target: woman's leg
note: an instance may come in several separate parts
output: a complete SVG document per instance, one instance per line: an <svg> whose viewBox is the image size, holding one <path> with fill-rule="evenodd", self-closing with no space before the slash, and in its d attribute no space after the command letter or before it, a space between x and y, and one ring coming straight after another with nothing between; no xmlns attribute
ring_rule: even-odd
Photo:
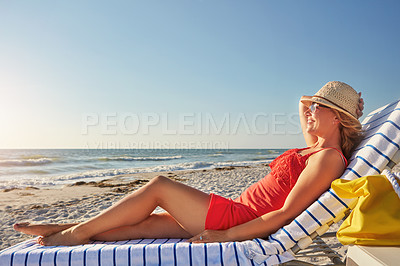
<svg viewBox="0 0 400 266"><path fill-rule="evenodd" d="M172 216L165 212L166 213L152 214L145 220L138 224L122 226L94 236L90 240L107 241L114 241L144 238L190 238L192 235L185 231L182 227ZM79 223L55 224L39 224L22 223L13 225L15 230L26 234L40 236L48 236L68 229L78 224Z"/></svg>
<svg viewBox="0 0 400 266"><path fill-rule="evenodd" d="M133 239L150 238L189 238L193 236L193 235L184 230L181 226L172 216L167 213L162 213L158 214L152 214L145 220L139 224L124 226L93 236L90 240L107 241L116 241Z"/></svg>
<svg viewBox="0 0 400 266"><path fill-rule="evenodd" d="M19 224L14 224L13 228L17 231L26 234L30 235L43 236L49 236L51 235L67 229L74 226L78 224L78 223L53 224L41 224L21 223L17 223Z"/></svg>
<svg viewBox="0 0 400 266"><path fill-rule="evenodd" d="M204 225L209 203L210 196L200 191L162 176L153 179L146 185L120 201L116 204L97 216L87 221L55 234L42 238L42 245L73 245L85 243L95 236L113 229L140 223L146 220L157 206L160 206L168 212L175 219L182 229L192 235L196 235L204 230Z"/></svg>

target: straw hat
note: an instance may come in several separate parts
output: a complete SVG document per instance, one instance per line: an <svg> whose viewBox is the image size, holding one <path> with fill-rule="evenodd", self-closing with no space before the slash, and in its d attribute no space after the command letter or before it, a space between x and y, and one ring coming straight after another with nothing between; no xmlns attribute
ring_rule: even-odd
<svg viewBox="0 0 400 266"><path fill-rule="evenodd" d="M321 104L337 110L346 114L358 122L356 109L357 111L360 96L352 87L345 83L337 81L331 81L326 84L313 96L303 96L300 101L307 106L311 105L313 102Z"/></svg>

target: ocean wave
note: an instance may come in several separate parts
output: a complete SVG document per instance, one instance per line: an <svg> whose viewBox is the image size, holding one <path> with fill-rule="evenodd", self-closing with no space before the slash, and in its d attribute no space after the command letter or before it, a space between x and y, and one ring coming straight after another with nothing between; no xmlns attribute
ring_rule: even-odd
<svg viewBox="0 0 400 266"><path fill-rule="evenodd" d="M103 161L164 161L169 160L180 159L183 157L179 155L180 156L167 156L149 157L134 157L128 156L110 157L103 157L98 159L98 160Z"/></svg>
<svg viewBox="0 0 400 266"><path fill-rule="evenodd" d="M53 180L42 178L31 178L27 179L19 178L21 179L7 180L0 180L0 189L22 188L30 187L43 188L54 188L58 186L63 186L64 184L60 184L60 183ZM70 184L68 183L70 182L66 183L66 184Z"/></svg>
<svg viewBox="0 0 400 266"><path fill-rule="evenodd" d="M224 154L218 153L214 154L209 154L208 157L219 157L224 156Z"/></svg>
<svg viewBox="0 0 400 266"><path fill-rule="evenodd" d="M162 172L169 172L183 170L190 170L209 169L233 166L248 166L268 162L265 160L260 161L239 161L235 162L231 161L227 162L205 162L201 161L181 163L170 165L162 165L149 167L137 168L111 169L93 170L75 173L52 176L38 176L26 179L22 178L17 180L9 181L0 181L0 188L22 187L33 186L43 188L64 186L70 184L80 181L90 182L91 181L99 181L110 178L119 176L120 177L129 178L129 175L141 173Z"/></svg>
<svg viewBox="0 0 400 266"><path fill-rule="evenodd" d="M280 154L284 151L280 150L267 150L267 153L272 154Z"/></svg>
<svg viewBox="0 0 400 266"><path fill-rule="evenodd" d="M18 159L0 160L0 166L8 167L19 166L31 166L40 165L49 164L54 162L54 159L50 158L30 158L26 159Z"/></svg>
<svg viewBox="0 0 400 266"><path fill-rule="evenodd" d="M74 181L81 179L96 178L108 178L125 175L141 173L160 172L181 170L185 170L206 168L211 167L214 163L200 162L193 162L189 163L183 163L172 165L162 165L150 167L142 168L136 168L114 169L108 169L88 171L79 173L73 174L62 175L54 177L54 180L63 181L69 180Z"/></svg>
<svg viewBox="0 0 400 266"><path fill-rule="evenodd" d="M230 162L189 162L170 165L162 165L143 168L136 168L114 169L110 169L96 170L83 172L72 174L62 175L51 178L55 181L68 181L75 182L78 180L82 180L96 178L108 178L125 175L141 173L162 172L167 172L183 170L214 169L212 168L231 166L248 166L268 162L265 160L260 161L252 161Z"/></svg>
<svg viewBox="0 0 400 266"><path fill-rule="evenodd" d="M272 156L264 155L266 156L261 156L251 157L247 160L254 161L266 161L271 160L275 158L276 158L276 156Z"/></svg>

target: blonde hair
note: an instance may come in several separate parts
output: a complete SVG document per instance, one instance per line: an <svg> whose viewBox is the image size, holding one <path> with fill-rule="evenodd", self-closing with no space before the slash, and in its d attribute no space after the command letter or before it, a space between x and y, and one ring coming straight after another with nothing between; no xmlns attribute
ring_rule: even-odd
<svg viewBox="0 0 400 266"><path fill-rule="evenodd" d="M339 119L340 123L341 147L343 153L345 157L349 160L354 150L358 145L361 141L363 137L363 133L362 128L360 122L357 121L351 118L347 115L335 109L332 109L336 115Z"/></svg>

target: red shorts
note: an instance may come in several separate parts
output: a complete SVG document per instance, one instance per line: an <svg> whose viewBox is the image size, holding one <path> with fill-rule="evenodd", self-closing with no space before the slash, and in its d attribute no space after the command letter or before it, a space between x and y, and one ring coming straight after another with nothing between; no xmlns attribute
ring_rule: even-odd
<svg viewBox="0 0 400 266"><path fill-rule="evenodd" d="M240 224L242 224L252 220L258 217L255 211L246 205L211 193L210 195L211 197L208 212L206 218L205 225L205 229L218 230L222 230L230 228Z"/></svg>

